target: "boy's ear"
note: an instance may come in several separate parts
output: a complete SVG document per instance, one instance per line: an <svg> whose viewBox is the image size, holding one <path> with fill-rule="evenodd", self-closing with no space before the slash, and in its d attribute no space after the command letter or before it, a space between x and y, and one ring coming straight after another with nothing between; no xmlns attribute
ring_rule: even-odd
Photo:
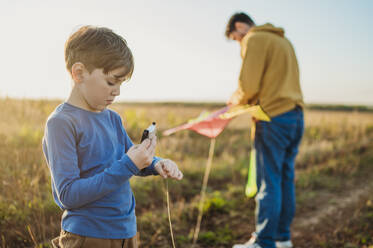
<svg viewBox="0 0 373 248"><path fill-rule="evenodd" d="M83 81L85 74L86 69L83 63L79 62L77 62L73 64L71 70L72 77L75 83L79 83Z"/></svg>

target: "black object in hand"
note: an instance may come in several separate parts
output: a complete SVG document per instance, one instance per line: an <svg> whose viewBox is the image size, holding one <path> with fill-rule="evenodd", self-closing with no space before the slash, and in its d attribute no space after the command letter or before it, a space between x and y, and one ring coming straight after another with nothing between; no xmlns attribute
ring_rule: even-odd
<svg viewBox="0 0 373 248"><path fill-rule="evenodd" d="M142 135L140 143L142 143L145 139L149 138L149 134L155 132L156 130L156 124L154 121L148 128L144 130Z"/></svg>

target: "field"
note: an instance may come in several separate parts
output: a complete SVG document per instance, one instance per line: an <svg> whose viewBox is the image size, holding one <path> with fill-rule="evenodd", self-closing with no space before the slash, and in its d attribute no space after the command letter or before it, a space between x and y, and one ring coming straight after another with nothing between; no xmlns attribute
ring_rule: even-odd
<svg viewBox="0 0 373 248"><path fill-rule="evenodd" d="M330 110L323 108L308 108L305 112L306 127L296 164L297 211L293 226L293 239L296 247L373 247L373 112L346 109ZM47 117L60 102L56 101L30 100L18 100L0 97L0 247L50 247L49 240L58 235L60 228L61 210L54 204L51 193L50 176L42 153L41 142ZM168 137L162 137L161 131L175 126L199 115L202 110L213 110L222 106L214 104L141 104L118 103L111 107L121 115L126 129L133 141L139 141L142 129L146 128L152 121L156 121L159 128L158 136L157 155L172 159L178 163L184 174L183 181L169 181L171 211L176 247L191 247L191 240L198 213L198 204L203 175L209 149L210 140L191 131L182 131ZM231 122L221 135L217 137L214 158L207 191L207 198L203 209L204 213L197 247L231 247L234 243L247 240L254 229L254 200L246 198L244 194L244 186L246 182L249 159L249 116L242 115ZM149 177L145 178L133 177L131 181L137 204L138 228L141 234L141 247L172 247L167 215L165 181L158 177Z"/></svg>

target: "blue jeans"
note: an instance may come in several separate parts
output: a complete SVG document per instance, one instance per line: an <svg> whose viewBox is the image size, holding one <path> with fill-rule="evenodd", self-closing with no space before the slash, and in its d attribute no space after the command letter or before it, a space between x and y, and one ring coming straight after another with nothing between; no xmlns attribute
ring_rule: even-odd
<svg viewBox="0 0 373 248"><path fill-rule="evenodd" d="M295 213L295 197L294 166L295 158L298 152L298 148L303 134L304 127L303 112L300 106L283 114L273 117L271 122L260 121L256 125L255 143L257 167L257 182L258 192L256 198L256 229L255 234L257 237L256 242L264 248L275 248L275 241L285 241L290 240L290 226Z"/></svg>

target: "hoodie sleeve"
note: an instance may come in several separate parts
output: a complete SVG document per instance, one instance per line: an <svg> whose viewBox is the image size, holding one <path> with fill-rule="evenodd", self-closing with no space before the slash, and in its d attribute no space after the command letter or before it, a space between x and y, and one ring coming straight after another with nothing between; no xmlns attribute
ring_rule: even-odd
<svg viewBox="0 0 373 248"><path fill-rule="evenodd" d="M237 90L234 93L231 98L232 103L237 104L243 104L252 103L257 97L259 93L260 89L260 85L265 68L266 64L266 55L265 42L261 39L255 36L251 36L243 40L241 44L241 56L243 60L241 68Z"/></svg>

